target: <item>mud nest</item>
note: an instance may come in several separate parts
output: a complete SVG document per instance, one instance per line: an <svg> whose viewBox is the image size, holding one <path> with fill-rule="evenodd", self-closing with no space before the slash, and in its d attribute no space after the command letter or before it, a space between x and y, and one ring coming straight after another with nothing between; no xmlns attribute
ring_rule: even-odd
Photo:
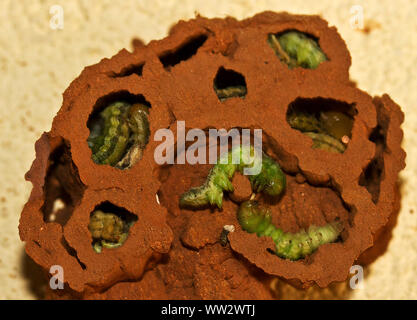
<svg viewBox="0 0 417 320"><path fill-rule="evenodd" d="M399 208L398 173L404 166L405 152L401 149L403 112L387 95L374 98L357 88L349 79L350 54L335 28L319 17L265 12L246 20L197 18L174 26L167 38L144 45L137 41L133 53L123 50L113 57L86 68L64 93L63 105L54 120L51 131L43 134L36 144L36 159L26 177L34 187L22 213L19 230L28 255L49 274L50 266L59 265L64 269L64 290L49 290L48 298L137 299L266 299L275 297L269 283L277 277L303 289L315 284L321 287L346 279L353 264L371 262L385 250ZM186 164L159 165L154 158L154 151L162 143L153 137L160 128L172 129L176 138L178 121L185 121L186 129L235 128L262 129L262 151L281 168L286 181L285 189L277 200L257 195L255 200L269 208L271 223L288 235L336 221L342 227L334 241L320 245L315 251L296 260L274 255L275 244L271 238L244 231L237 218L240 202L251 200L251 185L240 176L233 177L234 192L224 193L221 209L210 206L198 210L179 206L180 196L192 187L203 185L213 165Z"/></svg>

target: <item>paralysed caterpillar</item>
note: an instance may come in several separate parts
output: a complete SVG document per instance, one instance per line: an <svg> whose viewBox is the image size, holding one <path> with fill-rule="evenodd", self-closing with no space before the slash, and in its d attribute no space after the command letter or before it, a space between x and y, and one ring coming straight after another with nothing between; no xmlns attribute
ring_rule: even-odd
<svg viewBox="0 0 417 320"><path fill-rule="evenodd" d="M255 153L255 149L248 147L235 147L228 152L221 155L216 165L210 171L205 183L201 186L192 188L180 197L180 206L196 208L208 205L217 205L218 209L222 207L223 191L232 192L234 188L231 182L231 179L236 171L243 173L243 169L252 167L255 161L254 159L250 164L245 161L244 154L250 154L255 157L261 157L261 168L259 173L254 175L247 175L254 192L262 192L270 196L276 196L280 194L285 187L286 181L285 176L280 167L275 161L264 153ZM233 159L239 159L237 164L233 163Z"/></svg>
<svg viewBox="0 0 417 320"><path fill-rule="evenodd" d="M310 137L313 141L312 149L320 149L333 152L342 153L345 151L346 147L343 143L329 135L322 133L308 132L304 132L304 134Z"/></svg>
<svg viewBox="0 0 417 320"><path fill-rule="evenodd" d="M214 80L213 86L214 90L218 97L220 101L224 101L229 98L236 97L244 98L247 93L247 88L246 84L245 79L242 74L230 69L226 69L221 67L218 71Z"/></svg>
<svg viewBox="0 0 417 320"><path fill-rule="evenodd" d="M97 253L101 252L103 247L111 249L118 248L124 243L128 236L129 229L133 225L134 221L125 221L120 217L113 213L104 212L100 210L95 210L91 215L89 224L88 228L91 233L93 240L93 248Z"/></svg>
<svg viewBox="0 0 417 320"><path fill-rule="evenodd" d="M286 63L289 69L300 67L312 69L318 68L319 64L327 60L325 55L320 48L316 40L298 31L289 31L277 36L273 34L268 35L268 43L282 62Z"/></svg>
<svg viewBox="0 0 417 320"><path fill-rule="evenodd" d="M215 87L215 91L221 102L222 101L223 101L227 99L227 98L236 97L243 97L245 96L247 92L247 88L244 86L231 86L223 89L219 89Z"/></svg>
<svg viewBox="0 0 417 320"><path fill-rule="evenodd" d="M148 142L150 132L148 119L149 107L139 103L133 105L123 102L114 102L101 111L98 117L92 119L90 127L90 134L87 140L88 144L92 151L92 158L95 163L100 164L106 164L121 169L129 168L142 158L143 150Z"/></svg>
<svg viewBox="0 0 417 320"><path fill-rule="evenodd" d="M318 116L304 112L292 112L287 116L287 120L291 127L302 132L313 140L313 148L317 148L333 152L342 153L346 150L346 145L340 141L349 141L353 124L353 119L344 113L336 111L322 111Z"/></svg>
<svg viewBox="0 0 417 320"><path fill-rule="evenodd" d="M274 226L271 222L271 216L270 212L267 208L259 206L258 201L252 201L243 202L238 209L238 220L243 230L252 233L256 233L259 237L264 236L271 237L275 244L275 254L282 258L293 260L297 260L303 258L317 250L321 245L336 241L343 229L341 222L335 221L322 226L310 226L307 231L303 230L296 233L284 232L280 229Z"/></svg>

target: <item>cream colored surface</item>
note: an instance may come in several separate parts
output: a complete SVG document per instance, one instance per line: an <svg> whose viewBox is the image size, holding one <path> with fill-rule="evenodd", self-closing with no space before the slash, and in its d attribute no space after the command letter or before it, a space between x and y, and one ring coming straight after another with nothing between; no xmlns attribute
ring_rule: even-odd
<svg viewBox="0 0 417 320"><path fill-rule="evenodd" d="M332 0L301 1L297 0L254 1L248 0L197 0L125 0L121 1L105 0L44 0L0 0L0 177L0 299L36 299L33 279L38 276L23 258L23 245L19 239L17 229L20 212L30 193L31 185L22 178L34 159L34 143L41 133L50 129L51 123L62 102L61 94L74 78L82 71L83 67L97 62L104 57L110 57L123 47L129 48L132 37L140 37L146 42L164 37L170 26L178 20L192 18L196 12L208 17L223 17L227 15L244 18L265 10L286 11L293 13L321 14L331 25L335 25L346 42L352 56L351 78L357 82L359 87L374 95L389 93L394 100L401 105L406 115L403 127L405 134L403 145L408 154L407 167L402 174L402 208L388 252L377 260L366 272L364 288L359 290L349 290L346 284L340 284L325 290L312 289L307 292L301 292L281 283L277 284L281 298L308 298L393 299L417 298L417 190L415 183L417 172L417 78L414 73L417 62L417 18L417 1L409 0L336 1ZM363 5L365 24L374 29L368 34L353 29L350 24L351 15L350 8L356 4ZM64 30L52 30L49 25L50 16L49 9L53 4L61 4L64 10Z"/></svg>

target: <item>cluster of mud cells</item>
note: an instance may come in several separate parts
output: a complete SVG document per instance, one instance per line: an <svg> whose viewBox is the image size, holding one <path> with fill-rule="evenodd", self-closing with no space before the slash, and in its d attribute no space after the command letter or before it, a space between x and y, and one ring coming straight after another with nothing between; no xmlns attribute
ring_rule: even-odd
<svg viewBox="0 0 417 320"><path fill-rule="evenodd" d="M385 250L399 208L398 173L404 166L404 153L401 148L403 113L387 95L373 98L357 88L349 79L350 55L338 33L318 16L299 16L266 12L246 20L199 18L173 26L167 38L144 45L138 42L132 53L123 50L116 55L84 70L65 92L63 106L54 120L51 132L44 134L36 145L37 157L26 177L34 186L31 196L22 213L20 234L29 256L47 272L52 265L61 265L64 271L65 290L47 290L48 298L141 299L265 299L278 297L274 284L278 278L299 288L326 287L333 282L344 281L354 263L368 264ZM179 137L175 123L184 120L188 129L262 129L262 150L236 145L220 155L217 164L155 164L154 151L160 142L152 138L156 130L167 127ZM260 160L260 169L256 175L244 175L244 169L254 165L244 161L244 154Z"/></svg>

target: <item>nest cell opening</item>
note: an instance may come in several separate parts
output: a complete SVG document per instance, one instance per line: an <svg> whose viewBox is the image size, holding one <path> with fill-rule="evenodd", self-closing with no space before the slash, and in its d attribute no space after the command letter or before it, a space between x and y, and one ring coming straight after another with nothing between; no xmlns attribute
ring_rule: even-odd
<svg viewBox="0 0 417 320"><path fill-rule="evenodd" d="M149 140L150 132L149 123L148 119L151 105L142 95L133 95L126 91L122 91L117 93L106 96L98 100L92 113L87 123L90 133L87 142L92 152L92 159L96 164L103 165L109 165L118 169L128 169L135 165L142 157L145 148Z"/></svg>
<svg viewBox="0 0 417 320"><path fill-rule="evenodd" d="M244 98L247 93L247 87L245 79L243 75L233 70L220 67L216 75L213 83L213 87L220 101L223 101L229 98L237 97Z"/></svg>
<svg viewBox="0 0 417 320"><path fill-rule="evenodd" d="M182 61L186 61L196 54L199 48L205 43L208 38L208 36L204 34L201 34L190 39L182 44L176 49L167 52L159 57L159 58L165 69L170 70L171 67L173 67Z"/></svg>
<svg viewBox="0 0 417 320"><path fill-rule="evenodd" d="M287 30L283 32L275 34L269 34L267 40L268 44L273 50L279 59L291 69L298 67L309 69L316 69L320 64L328 59L322 50L319 45L318 39L312 35L294 30Z"/></svg>
<svg viewBox="0 0 417 320"><path fill-rule="evenodd" d="M291 128L298 130L313 140L312 148L325 150L330 152L343 153L345 150L352 136L352 130L354 122L354 117L357 113L355 105L333 99L327 99L319 97L317 98L298 98L289 105L286 116L286 119Z"/></svg>
<svg viewBox="0 0 417 320"><path fill-rule="evenodd" d="M91 213L88 228L91 234L93 240L92 243L93 248L97 253L101 253L103 248L112 249L120 247L127 239L129 234L129 230L138 219L138 217L124 208L117 206L108 201L106 201L95 207L95 208Z"/></svg>
<svg viewBox="0 0 417 320"><path fill-rule="evenodd" d="M61 143L51 154L49 158L49 167L46 176L44 186L44 191L45 199L44 204L41 209L43 214L43 218L45 222L54 222L64 226L70 218L76 205L79 203L83 195L85 188L80 179L77 169L72 161L69 145L65 143Z"/></svg>

